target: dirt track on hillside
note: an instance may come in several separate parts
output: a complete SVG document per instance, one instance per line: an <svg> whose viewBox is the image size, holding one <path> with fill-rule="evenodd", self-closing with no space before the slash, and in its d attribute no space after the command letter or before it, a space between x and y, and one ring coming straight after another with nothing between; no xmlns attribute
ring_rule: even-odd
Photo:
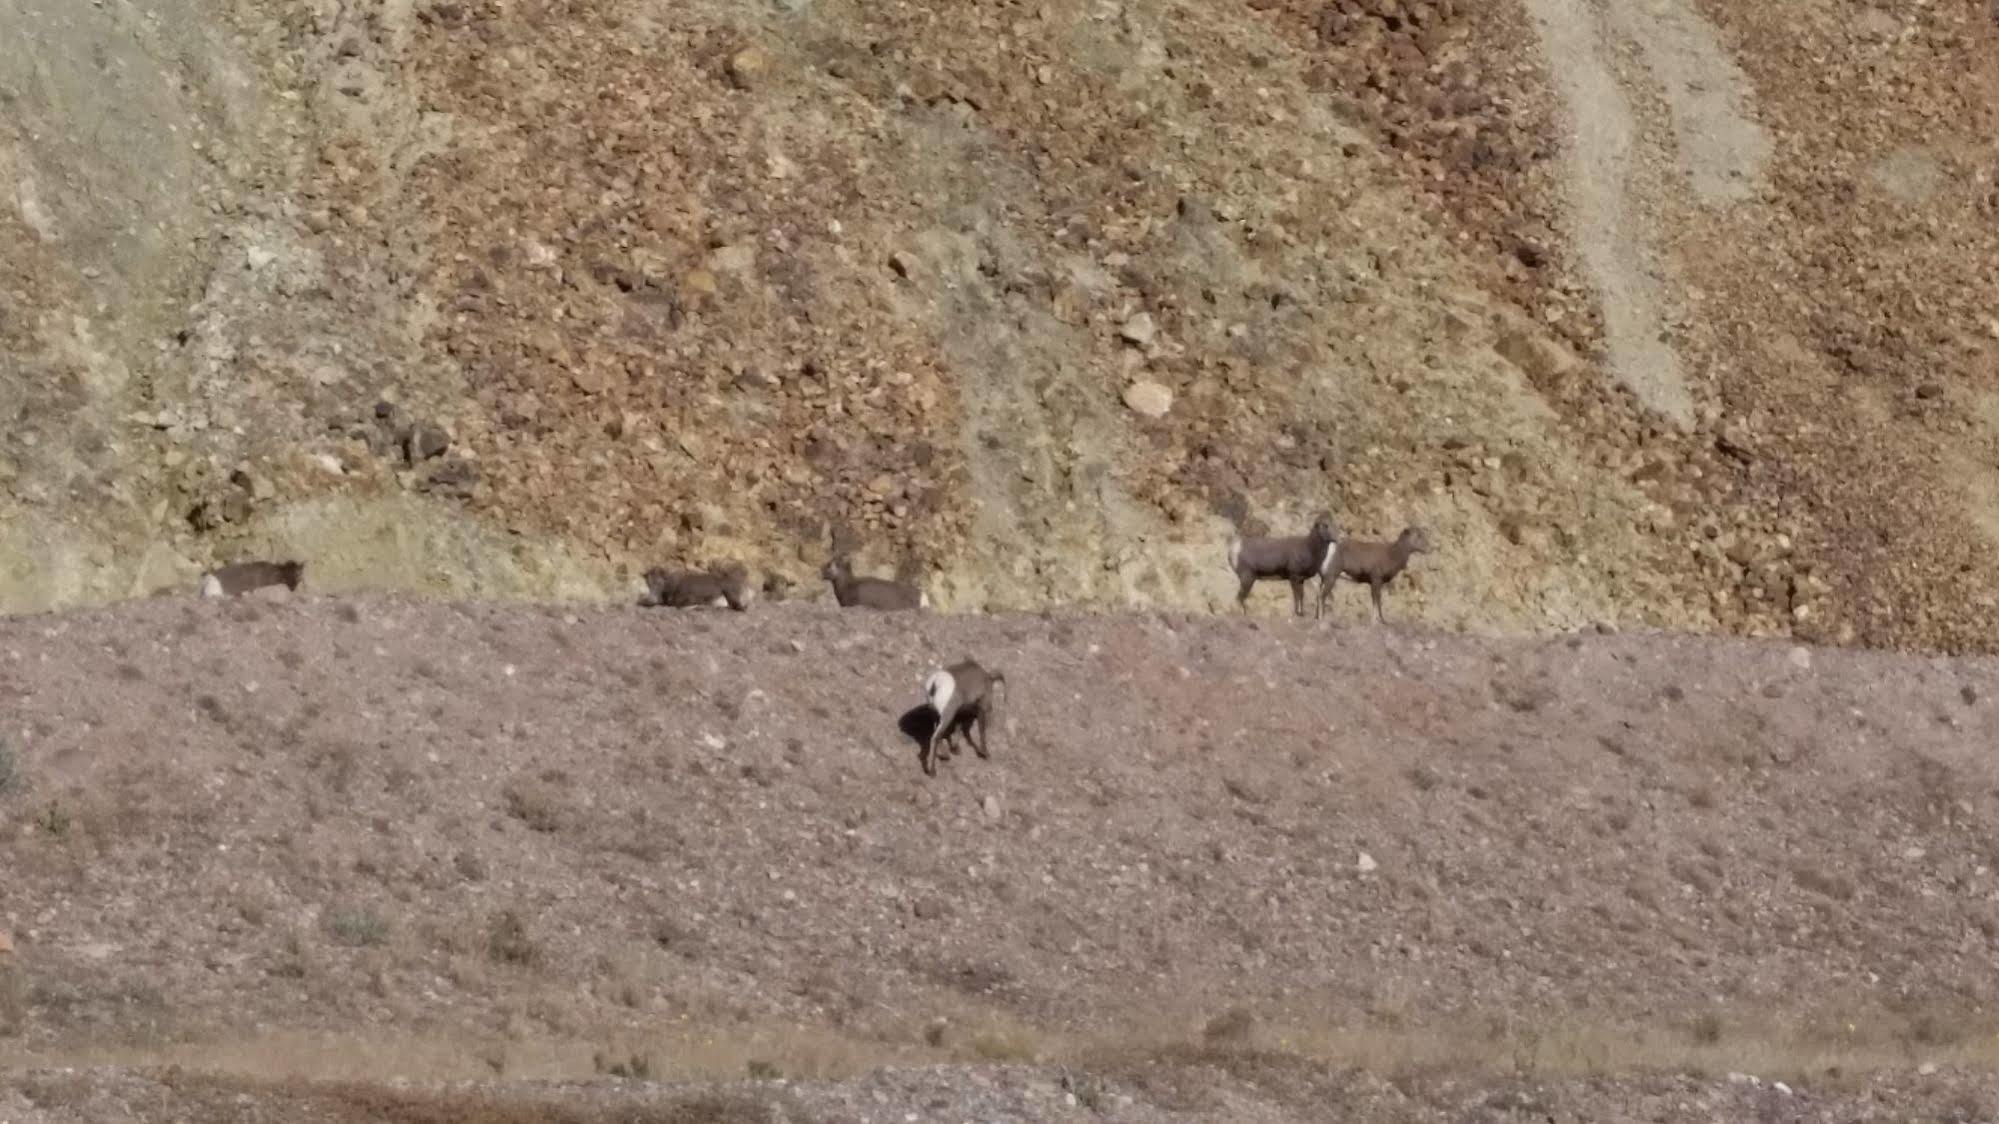
<svg viewBox="0 0 1999 1124"><path fill-rule="evenodd" d="M1257 1051L1384 1072L1624 1074L1657 1069L1818 1077L1992 1063L1995 1001L1994 672L1993 665L1651 636L1491 642L1408 631L1191 618L896 617L776 604L746 614L552 611L303 598L221 604L165 600L104 613L0 621L0 700L15 778L0 801L0 924L17 946L0 964L0 1064L164 1063L266 1077L581 1077L637 1055L655 1078L774 1072L839 1076L882 1064L1030 1060L1090 1065L1186 1048ZM926 781L897 725L929 667L967 652L1009 671L1013 695L990 762L963 754Z"/></svg>

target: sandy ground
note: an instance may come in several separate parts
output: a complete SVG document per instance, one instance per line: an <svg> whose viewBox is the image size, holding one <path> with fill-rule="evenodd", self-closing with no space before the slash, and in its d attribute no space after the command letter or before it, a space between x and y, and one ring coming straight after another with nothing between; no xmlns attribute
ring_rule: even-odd
<svg viewBox="0 0 1999 1124"><path fill-rule="evenodd" d="M133 1119L178 1118L202 1094L155 1081L159 1065L313 1103L333 1120L423 1117L337 1108L299 1081L501 1082L502 1099L538 1096L523 1081L822 1079L821 1097L867 1096L868 1082L944 1082L976 1119L1058 1119L1062 1097L986 1114L976 1097L1081 1073L1122 1085L1134 1112L1213 1119L1216 1109L1130 1088L1134 1073L1242 1095L1282 1120L1328 1092L1438 1079L1368 1118L1423 1119L1460 1095L1498 1096L1526 1081L1579 1112L1630 1112L1684 1080L1690 1106L1752 1095L1744 1074L1828 1099L1882 1095L1907 1108L1994 1088L1995 802L1993 664L1661 636L1482 641L1409 630L1190 617L893 616L780 603L748 612L569 611L281 596L223 604L165 600L94 613L0 621L0 706L8 769L0 823L0 1067L48 1120L125 1088ZM967 653L1008 672L1011 690L987 761L963 753L926 780L898 723L930 668Z"/></svg>

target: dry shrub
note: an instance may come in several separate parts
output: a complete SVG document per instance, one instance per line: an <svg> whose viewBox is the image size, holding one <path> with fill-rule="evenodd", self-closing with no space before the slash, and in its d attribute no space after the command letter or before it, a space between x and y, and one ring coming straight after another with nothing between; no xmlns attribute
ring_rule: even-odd
<svg viewBox="0 0 1999 1124"><path fill-rule="evenodd" d="M370 947L386 943L389 935L389 924L372 910L365 908L336 910L327 915L326 929L337 942L350 947Z"/></svg>
<svg viewBox="0 0 1999 1124"><path fill-rule="evenodd" d="M1799 886L1810 891L1838 901L1849 901L1855 896L1856 888L1852 880L1835 872L1828 871L1811 864L1801 862L1793 868L1793 878Z"/></svg>
<svg viewBox="0 0 1999 1124"><path fill-rule="evenodd" d="M508 812L532 830L545 833L557 833L570 826L574 818L574 811L565 793L546 780L520 779L509 784L504 791Z"/></svg>
<svg viewBox="0 0 1999 1124"><path fill-rule="evenodd" d="M30 991L24 971L9 957L0 959L0 1037L8 1037L18 1034L24 1028L30 1004Z"/></svg>
<svg viewBox="0 0 1999 1124"><path fill-rule="evenodd" d="M540 961L543 952L527 931L525 924L514 910L506 910L494 918L489 930L487 946L489 956L496 961L522 967L532 966Z"/></svg>
<svg viewBox="0 0 1999 1124"><path fill-rule="evenodd" d="M1009 1029L991 1029L972 1034L968 1040L968 1046L976 1057L989 1062L1010 1063L1030 1062L1037 1059L1039 1051L1034 1037L1026 1030L1013 1028Z"/></svg>
<svg viewBox="0 0 1999 1124"><path fill-rule="evenodd" d="M1210 1019L1203 1029L1203 1038L1211 1044L1239 1044L1247 1041L1255 1025L1255 1017L1247 1008L1238 1006L1221 1013Z"/></svg>

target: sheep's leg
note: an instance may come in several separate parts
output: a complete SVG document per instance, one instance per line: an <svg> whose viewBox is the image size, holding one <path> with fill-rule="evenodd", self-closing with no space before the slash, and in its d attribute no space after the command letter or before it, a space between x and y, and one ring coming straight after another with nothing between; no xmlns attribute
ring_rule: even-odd
<svg viewBox="0 0 1999 1124"><path fill-rule="evenodd" d="M1243 575L1240 579L1240 586L1237 598L1240 611L1247 613L1247 600L1256 580L1254 575Z"/></svg>
<svg viewBox="0 0 1999 1124"><path fill-rule="evenodd" d="M989 759L987 718L985 710L982 706L973 719L972 729L966 736L971 741L978 757L982 759ZM976 733L976 740L971 736Z"/></svg>
<svg viewBox="0 0 1999 1124"><path fill-rule="evenodd" d="M1333 586L1337 581L1339 575L1335 572L1322 575L1320 581L1317 600L1317 617L1323 617L1324 607Z"/></svg>
<svg viewBox="0 0 1999 1124"><path fill-rule="evenodd" d="M956 707L947 707L945 712L939 714L937 724L933 730L924 754L922 761L926 775L935 776L940 742L948 752L950 730L956 715Z"/></svg>
<svg viewBox="0 0 1999 1124"><path fill-rule="evenodd" d="M1304 601L1303 586L1304 579L1294 577L1287 579L1293 595L1294 607L1294 616L1302 617Z"/></svg>
<svg viewBox="0 0 1999 1124"><path fill-rule="evenodd" d="M1385 624L1385 618L1383 614L1383 589L1384 583L1378 579L1370 579L1370 590L1378 624Z"/></svg>

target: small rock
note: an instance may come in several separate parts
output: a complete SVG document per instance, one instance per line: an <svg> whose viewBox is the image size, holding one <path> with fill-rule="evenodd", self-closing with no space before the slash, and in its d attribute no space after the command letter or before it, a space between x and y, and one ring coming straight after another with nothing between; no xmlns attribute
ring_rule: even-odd
<svg viewBox="0 0 1999 1124"><path fill-rule="evenodd" d="M680 295L685 300L694 300L715 295L718 290L718 283L714 274L705 269L693 269L683 277L680 286Z"/></svg>
<svg viewBox="0 0 1999 1124"><path fill-rule="evenodd" d="M988 794L984 799L982 803L983 812L986 818L991 821L998 821L1002 815L1002 808L999 798L995 795Z"/></svg>
<svg viewBox="0 0 1999 1124"><path fill-rule="evenodd" d="M1125 341L1139 347L1149 346L1156 338L1157 330L1153 319L1149 313L1141 311L1128 318L1121 327L1120 334Z"/></svg>
<svg viewBox="0 0 1999 1124"><path fill-rule="evenodd" d="M1521 330L1512 330L1501 335L1494 344L1494 350L1504 359L1530 377L1539 380L1548 380L1560 378L1581 365L1581 361L1571 352L1551 339Z"/></svg>
<svg viewBox="0 0 1999 1124"><path fill-rule="evenodd" d="M1812 657L1809 649L1803 646L1794 646L1789 652L1787 657L1788 661L1792 666L1801 670L1808 670L1812 665Z"/></svg>
<svg viewBox="0 0 1999 1124"><path fill-rule="evenodd" d="M421 424L412 427L405 440L405 454L411 465L442 455L450 446L449 437L441 430L434 426Z"/></svg>
<svg viewBox="0 0 1999 1124"><path fill-rule="evenodd" d="M746 241L720 247L711 252L707 260L707 266L715 272L736 275L749 274L756 266L756 246Z"/></svg>
<svg viewBox="0 0 1999 1124"><path fill-rule="evenodd" d="M1723 429L1715 438L1715 446L1718 451L1742 464L1751 464L1755 459L1754 448L1746 430L1738 426L1730 426Z"/></svg>
<svg viewBox="0 0 1999 1124"><path fill-rule="evenodd" d="M15 950L15 946L12 936L5 930L0 930L0 956L11 955Z"/></svg>
<svg viewBox="0 0 1999 1124"><path fill-rule="evenodd" d="M1163 417L1171 410L1173 403L1173 391L1157 383L1147 380L1140 380L1129 385L1123 395L1124 404L1134 412L1142 416L1155 419Z"/></svg>
<svg viewBox="0 0 1999 1124"><path fill-rule="evenodd" d="M749 90L767 77L770 71L771 59L769 53L757 46L749 46L738 51L729 58L726 65L728 79L737 89Z"/></svg>
<svg viewBox="0 0 1999 1124"><path fill-rule="evenodd" d="M421 491L461 495L469 495L478 483L481 474L472 462L452 457L440 464L419 486Z"/></svg>
<svg viewBox="0 0 1999 1124"><path fill-rule="evenodd" d="M325 453L320 453L313 458L316 464L323 470L332 475L338 476L346 474L344 467L338 458L331 454Z"/></svg>
<svg viewBox="0 0 1999 1124"><path fill-rule="evenodd" d="M1930 400L1940 397L1943 393L1943 388L1940 384L1932 383L1925 383L1918 386L1916 390L1916 397L1923 400Z"/></svg>
<svg viewBox="0 0 1999 1124"><path fill-rule="evenodd" d="M251 246L246 251L246 257L249 268L253 271L260 270L275 261L277 254L261 247Z"/></svg>
<svg viewBox="0 0 1999 1124"><path fill-rule="evenodd" d="M1937 1064L1933 1062L1926 1062L1919 1065L1917 1072L1919 1076L1931 1076L1937 1073L1939 1068Z"/></svg>
<svg viewBox="0 0 1999 1124"><path fill-rule="evenodd" d="M949 913L948 903L944 899L933 897L925 897L917 900L913 907L913 913L920 920L936 920L948 917Z"/></svg>
<svg viewBox="0 0 1999 1124"><path fill-rule="evenodd" d="M245 469L238 468L230 477L230 482L256 500L261 501L273 498L276 492L275 485L267 478L259 474L254 474Z"/></svg>
<svg viewBox="0 0 1999 1124"><path fill-rule="evenodd" d="M1378 869L1378 863L1372 856L1365 852L1360 852L1357 859L1356 868L1360 873L1370 873Z"/></svg>

